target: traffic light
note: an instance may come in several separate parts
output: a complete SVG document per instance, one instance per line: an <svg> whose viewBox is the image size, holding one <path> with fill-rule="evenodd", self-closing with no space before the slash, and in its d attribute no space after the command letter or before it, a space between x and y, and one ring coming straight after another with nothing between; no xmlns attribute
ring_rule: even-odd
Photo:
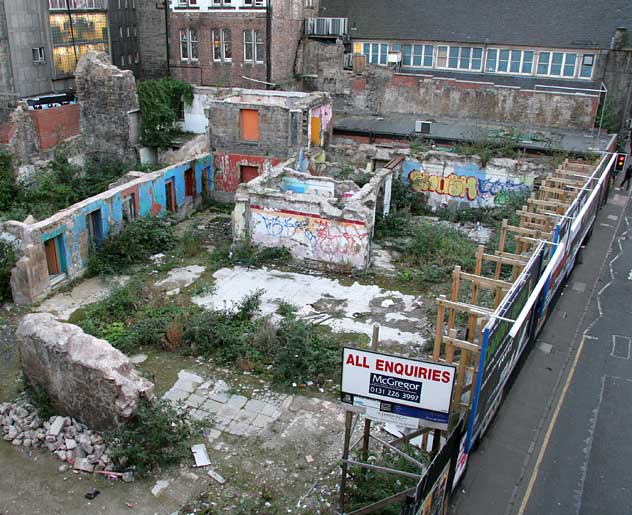
<svg viewBox="0 0 632 515"><path fill-rule="evenodd" d="M623 170L624 169L625 161L626 163L627 154L619 153L616 158L614 170L618 172Z"/></svg>

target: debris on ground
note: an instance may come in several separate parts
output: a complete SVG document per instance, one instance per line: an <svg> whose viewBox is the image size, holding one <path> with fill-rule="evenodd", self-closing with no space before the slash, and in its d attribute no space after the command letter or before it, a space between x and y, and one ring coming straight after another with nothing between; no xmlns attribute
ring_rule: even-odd
<svg viewBox="0 0 632 515"><path fill-rule="evenodd" d="M46 448L60 460L72 465L74 469L85 472L104 471L112 471L113 466L109 451L100 433L91 430L85 425L70 417L52 416L47 420L43 420L38 416L36 408L28 402L0 404L0 426L2 438L16 446L21 446L27 448Z"/></svg>

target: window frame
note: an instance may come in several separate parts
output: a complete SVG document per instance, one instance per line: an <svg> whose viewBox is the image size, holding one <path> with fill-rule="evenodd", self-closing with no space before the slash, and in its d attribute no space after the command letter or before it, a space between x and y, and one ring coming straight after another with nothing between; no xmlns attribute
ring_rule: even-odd
<svg viewBox="0 0 632 515"><path fill-rule="evenodd" d="M433 69L444 69L468 72L482 72L485 59L485 52L483 47L473 46L435 45L435 56ZM473 67L473 62L478 60L480 63L477 69ZM463 59L467 59L468 67L461 66ZM439 64L442 59L446 59L444 65ZM477 58L475 54L478 49L480 54ZM454 59L456 66L450 65ZM443 53L443 49L445 49L445 55L439 55ZM466 58L464 50L468 50Z"/></svg>
<svg viewBox="0 0 632 515"><path fill-rule="evenodd" d="M581 73L580 66L577 65L583 60L583 53L581 60L579 52L571 52L548 50L538 52L537 65L535 69L535 75L539 76L552 77L566 79L584 78L580 74L578 78L578 72ZM572 66L567 63L568 56L574 56L573 73L572 75L566 75L565 70L566 66ZM555 56L562 54L562 60L558 63L554 63ZM552 73L552 68L559 66L560 72L559 73ZM540 72L540 66L546 66L546 72ZM547 62L541 62L546 54L547 56Z"/></svg>
<svg viewBox="0 0 632 515"><path fill-rule="evenodd" d="M45 47L34 47L33 49L32 47L32 52L33 64L37 65L42 64L46 62L45 55Z"/></svg>
<svg viewBox="0 0 632 515"><path fill-rule="evenodd" d="M530 49L499 47L488 47L485 53L485 58L483 70L484 73L489 73L505 75L521 75L530 76L534 74L534 67L537 63L536 56L537 52ZM501 52L508 52L507 65L506 70L500 70L501 62ZM515 62L514 57L518 52L520 56L518 61L518 71L512 71L512 64ZM524 66L530 62L530 71L524 71ZM525 54L531 54L531 59L525 59ZM490 67L490 62L494 62L493 70ZM495 52L495 57L491 58L491 52Z"/></svg>
<svg viewBox="0 0 632 515"><path fill-rule="evenodd" d="M362 41L362 55L365 55L366 63L375 65L384 66L388 65L388 53L390 45L386 42L374 41ZM368 54L366 51L368 46ZM375 55L375 61L373 58Z"/></svg>
<svg viewBox="0 0 632 515"><path fill-rule="evenodd" d="M262 32L254 29L248 29L243 31L244 55L244 63L253 64L263 64L265 60L265 52ZM248 54L250 51L250 58L248 58ZM248 35L250 40L248 42Z"/></svg>
<svg viewBox="0 0 632 515"><path fill-rule="evenodd" d="M220 28L211 29L211 47L212 61L218 63L223 62L232 63L232 34L230 29L226 28L218 29ZM219 56L216 56L215 48L219 49ZM227 52L227 48L231 51ZM226 55L230 52L230 56Z"/></svg>

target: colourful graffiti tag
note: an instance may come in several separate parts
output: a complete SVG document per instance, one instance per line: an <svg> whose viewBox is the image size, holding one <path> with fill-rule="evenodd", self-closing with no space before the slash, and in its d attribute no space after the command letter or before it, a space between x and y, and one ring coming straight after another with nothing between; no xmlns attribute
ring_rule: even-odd
<svg viewBox="0 0 632 515"><path fill-rule="evenodd" d="M257 235L263 228L266 237L277 239L287 238L305 244L315 256L320 253L333 257L340 256L356 256L364 252L368 235L365 225L361 222L348 220L334 221L321 218L317 215L279 211L270 211L260 210L251 206L252 220L253 224L252 233L253 241L258 240Z"/></svg>
<svg viewBox="0 0 632 515"><path fill-rule="evenodd" d="M431 175L421 170L414 170L409 173L408 178L413 191L422 192L430 192L460 198L466 198L471 201L477 198L477 177L459 176L453 173L445 177Z"/></svg>

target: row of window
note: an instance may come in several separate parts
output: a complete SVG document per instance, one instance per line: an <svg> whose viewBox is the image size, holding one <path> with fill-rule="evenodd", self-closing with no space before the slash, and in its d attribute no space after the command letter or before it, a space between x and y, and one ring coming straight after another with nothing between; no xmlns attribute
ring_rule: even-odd
<svg viewBox="0 0 632 515"><path fill-rule="evenodd" d="M120 38L124 38L124 31L123 26L119 26L119 34ZM126 37L129 38L131 37L131 33L130 26L128 25L125 32L126 33ZM138 36L138 32L137 27L135 24L133 27L133 36L136 37Z"/></svg>
<svg viewBox="0 0 632 515"><path fill-rule="evenodd" d="M118 0L118 8L119 10L124 8L125 9L131 8L134 9L136 8L135 4L135 0Z"/></svg>
<svg viewBox="0 0 632 515"><path fill-rule="evenodd" d="M135 53L133 57L133 63L137 65L140 61L140 57L138 52L135 52ZM120 57L120 66L123 67L126 65L125 55L123 53ZM127 65L132 65L132 54L128 52L127 57Z"/></svg>
<svg viewBox="0 0 632 515"><path fill-rule="evenodd" d="M212 59L216 62L232 62L232 42L230 29L212 29L210 41L212 50ZM243 30L244 62L249 63L264 63L264 45L262 32L255 30ZM196 29L181 29L179 33L180 43L180 56L181 60L194 62L199 60L198 43L198 34Z"/></svg>
<svg viewBox="0 0 632 515"><path fill-rule="evenodd" d="M97 9L106 10L106 0L49 0L49 9L65 9L63 10L72 9L72 10L79 9ZM131 0L133 4L134 1L135 0Z"/></svg>
<svg viewBox="0 0 632 515"><path fill-rule="evenodd" d="M224 7L231 8L237 5L245 7L265 7L265 0L241 0L241 2L238 0L211 0L210 5L212 7ZM188 7L197 8L200 6L198 0L177 0L177 7L184 8Z"/></svg>
<svg viewBox="0 0 632 515"><path fill-rule="evenodd" d="M402 52L402 66L471 71L483 71L493 73L519 74L571 78L592 78L595 54L581 54L570 52L560 52L491 48L487 49L483 67L484 48L480 47L437 45L407 45L379 43L362 43L361 52L366 58L368 63L386 65L389 52Z"/></svg>

